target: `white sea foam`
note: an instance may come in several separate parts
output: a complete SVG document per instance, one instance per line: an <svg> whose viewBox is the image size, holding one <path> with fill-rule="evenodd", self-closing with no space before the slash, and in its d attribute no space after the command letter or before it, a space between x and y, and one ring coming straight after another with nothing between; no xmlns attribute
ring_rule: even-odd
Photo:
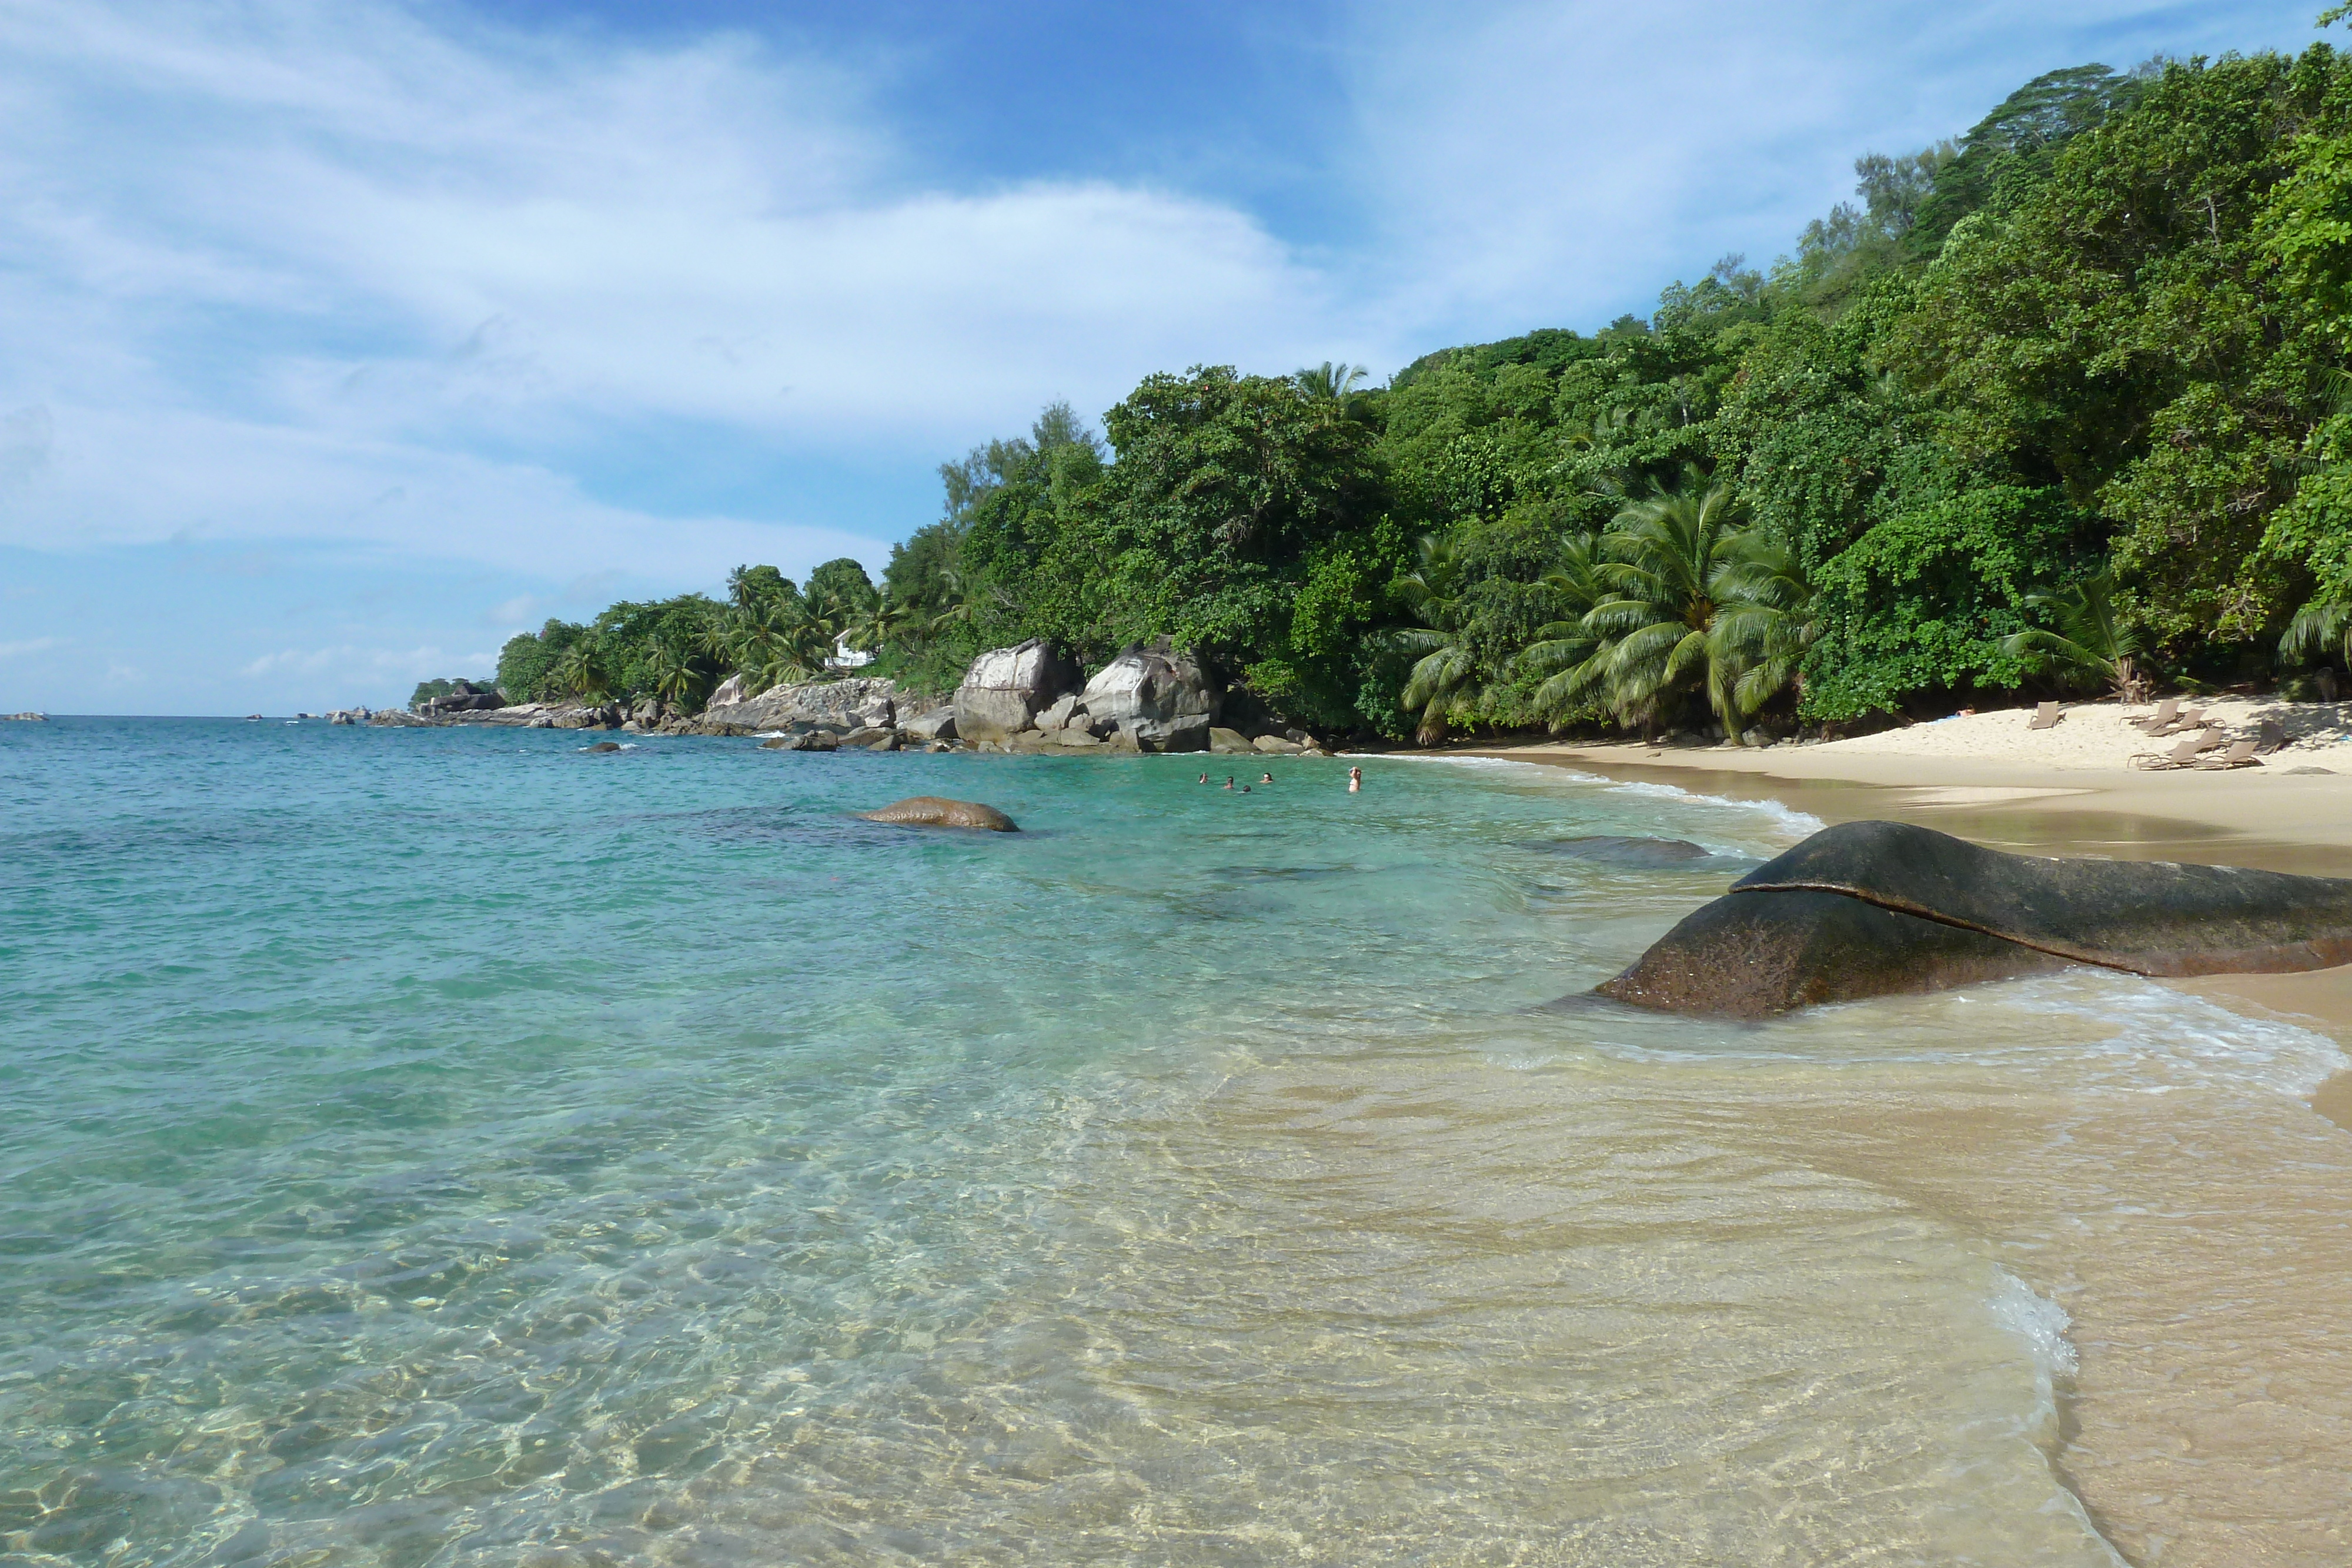
<svg viewBox="0 0 2352 1568"><path fill-rule="evenodd" d="M2007 1270L1996 1268L1997 1288L1990 1307L1996 1323L2023 1343L2034 1365L2038 1398L2054 1418L2056 1385L2073 1379L2079 1371L2079 1356L2071 1338L2072 1318L2059 1303L2040 1294Z"/></svg>
<svg viewBox="0 0 2352 1568"><path fill-rule="evenodd" d="M2071 1338L2072 1317L2058 1302L2042 1295L2008 1270L1995 1267L1996 1287L1989 1304L1993 1322L2024 1347L2034 1376L2034 1402L2024 1433L2052 1458L2059 1442L2059 1398L2063 1386L2070 1388L2080 1369L2079 1354ZM2053 1463L2052 1475L2088 1535L2106 1548L2117 1568L2125 1568L2126 1561L2099 1531L2063 1472Z"/></svg>
<svg viewBox="0 0 2352 1568"><path fill-rule="evenodd" d="M1749 810L1761 813L1793 838L1801 839L1822 831L1828 825L1818 817L1771 800L1744 800L1696 792L1662 782L1612 782L1611 791L1670 799L1685 803Z"/></svg>
<svg viewBox="0 0 2352 1568"><path fill-rule="evenodd" d="M1509 758L1452 755L1387 754L1388 759L1440 763L1464 768L1517 771L1531 780L1596 787L1613 794L1627 794L1674 801L1677 804L1759 814L1792 841L1818 832L1827 825L1822 819L1773 800L1742 800L1704 793L1661 782L1612 780L1580 769ZM1748 852L1745 846L1730 852Z"/></svg>
<svg viewBox="0 0 2352 1568"><path fill-rule="evenodd" d="M2085 969L2004 987L1993 994L2024 1011L2070 1014L2110 1026L2104 1033L2085 1033L2076 1049L2108 1061L2152 1092L2184 1087L2252 1087L2302 1098L2336 1073L2352 1067L2352 1060L2326 1035L2284 1019L2254 1017L2139 977Z"/></svg>

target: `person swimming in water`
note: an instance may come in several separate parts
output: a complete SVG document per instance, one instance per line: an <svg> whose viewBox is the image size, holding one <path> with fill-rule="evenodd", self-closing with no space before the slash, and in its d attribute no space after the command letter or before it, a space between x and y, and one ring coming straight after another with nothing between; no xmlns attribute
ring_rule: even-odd
<svg viewBox="0 0 2352 1568"><path fill-rule="evenodd" d="M1361 772L1360 767L1351 766L1349 777L1348 792L1360 792L1361 785Z"/></svg>
<svg viewBox="0 0 2352 1568"><path fill-rule="evenodd" d="M1262 774L1259 783L1270 784L1275 781L1270 772L1266 772Z"/></svg>
<svg viewBox="0 0 2352 1568"><path fill-rule="evenodd" d="M1208 776L1205 772L1199 777L1199 783L1204 785L1208 784L1210 780Z"/></svg>
<svg viewBox="0 0 2352 1568"><path fill-rule="evenodd" d="M1229 776L1222 787L1225 790L1233 790L1235 787L1234 776Z"/></svg>

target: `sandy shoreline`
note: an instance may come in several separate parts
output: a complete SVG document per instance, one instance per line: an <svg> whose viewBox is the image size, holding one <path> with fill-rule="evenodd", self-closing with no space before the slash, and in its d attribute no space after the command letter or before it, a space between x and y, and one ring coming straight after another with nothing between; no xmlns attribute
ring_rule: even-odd
<svg viewBox="0 0 2352 1568"><path fill-rule="evenodd" d="M1842 742L1768 749L1548 742L1458 748L1457 754L1572 768L1615 779L1666 781L1694 792L1741 800L1773 800L1832 823L1870 818L1915 821L1993 846L2022 852L2232 864L2299 873L2352 877L2352 746L2335 706L2236 704L2232 728L2288 708L2289 731L2307 737L2259 768L2149 771L2121 765L2086 766L2135 744L2113 704L2074 709L2054 731L2030 732L2026 710L2005 710ZM2165 982L2253 1015L2305 1022L2352 1050L2352 966L2299 974L2222 976ZM2313 1100L2320 1113L2352 1130L2352 1072L2325 1084Z"/></svg>
<svg viewBox="0 0 2352 1568"><path fill-rule="evenodd" d="M2069 1312L2079 1363L2051 1465L2124 1561L2200 1568L2352 1562L2341 1507L2352 1372L2332 1333L2352 1263L2352 1229L2331 1197L2352 1126L2352 1071L2319 1085L2305 1115L2291 1099L2250 1102L2219 1117L2211 1103L2164 1095L2127 1110L2022 1085L2000 1098L1935 1103L1925 1087L1875 1106L1829 1096L1786 1132L1792 1145L2003 1246L2019 1245L2015 1266ZM1757 750L1544 744L1461 748L1460 754L1544 764L1734 799L1775 800L1832 823L1871 817L1909 821L2021 852L2189 861L2352 877L2352 743L2320 733L2259 769L2151 772L2130 768L2121 718L2111 706L2061 744L2015 710L1839 743ZM2165 983L2242 1013L2315 1029L2352 1051L2352 967L2298 974L2222 976ZM2067 1159L2088 1150L2094 1179ZM1751 1133L1770 1119L1743 1107Z"/></svg>

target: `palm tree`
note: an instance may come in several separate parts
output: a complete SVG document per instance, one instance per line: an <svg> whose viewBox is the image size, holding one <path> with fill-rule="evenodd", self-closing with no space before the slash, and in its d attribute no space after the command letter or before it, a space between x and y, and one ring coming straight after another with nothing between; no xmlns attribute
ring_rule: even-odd
<svg viewBox="0 0 2352 1568"><path fill-rule="evenodd" d="M701 679L689 655L665 639L655 641L646 669L656 697L683 706Z"/></svg>
<svg viewBox="0 0 2352 1568"><path fill-rule="evenodd" d="M602 701L610 695L600 641L593 632L577 638L560 656L552 674L562 690L578 699L590 702Z"/></svg>
<svg viewBox="0 0 2352 1568"><path fill-rule="evenodd" d="M1718 581L1719 608L1715 632L1723 653L1740 669L1733 692L1743 723L1785 688L1802 685L1801 660L1821 634L1814 592L1793 552L1751 527L1726 544L1723 552L1730 562Z"/></svg>
<svg viewBox="0 0 2352 1568"><path fill-rule="evenodd" d="M1311 400L1348 403L1370 373L1365 367L1328 361L1318 367L1302 368L1292 378L1302 392Z"/></svg>
<svg viewBox="0 0 2352 1568"><path fill-rule="evenodd" d="M2059 631L2031 628L2003 638L1999 649L2035 671L2050 673L2062 682L2095 683L2109 685L2128 703L2141 699L2144 685L2134 665L2142 648L2136 630L2119 620L2115 611L2112 568L2106 568L2060 591L2029 594L2024 603L2056 618ZM2323 643L2342 627L2341 612L2331 617L2325 605L2312 604L2297 613L2282 642L2282 652Z"/></svg>
<svg viewBox="0 0 2352 1568"><path fill-rule="evenodd" d="M1419 564L1414 571L1399 580L1398 590L1422 623L1392 633L1395 646L1419 655L1399 700L1408 714L1417 710L1416 740L1431 746L1444 737L1448 708L1476 687L1479 673L1475 658L1458 631L1461 565L1449 541L1426 534L1417 540Z"/></svg>
<svg viewBox="0 0 2352 1568"><path fill-rule="evenodd" d="M1553 569L1538 580L1569 607L1569 618L1538 628L1536 641L1521 650L1514 661L1523 672L1547 676L1531 695L1535 707L1558 720L1576 694L1590 687L1600 672L1585 670L1598 655L1602 639L1585 623L1585 616L1611 595L1598 574L1602 562L1600 536L1588 533L1570 538L1562 547Z"/></svg>
<svg viewBox="0 0 2352 1568"><path fill-rule="evenodd" d="M950 592L957 596L953 606L930 619L926 631L935 635L957 625L973 625L992 610L1014 608L1013 601L992 582L966 573L958 568L942 568L939 576Z"/></svg>
<svg viewBox="0 0 2352 1568"><path fill-rule="evenodd" d="M914 612L885 590L850 629L852 640L866 652L880 653L885 645L903 639L915 626Z"/></svg>
<svg viewBox="0 0 2352 1568"><path fill-rule="evenodd" d="M2336 589L2312 600L2296 612L2280 640L2278 651L2281 660L2324 655L2340 649L2348 667L2352 667L2352 601ZM2322 694L2333 693L2333 674L2322 673Z"/></svg>
<svg viewBox="0 0 2352 1568"><path fill-rule="evenodd" d="M1810 591L1790 557L1740 522L1730 489L1718 484L1694 497L1695 483L1629 506L1617 514L1602 538L1593 576L1607 596L1584 617L1583 624L1600 642L1594 654L1569 674L1556 697L1565 698L1599 685L1621 723L1652 732L1677 696L1696 688L1731 737L1743 743L1748 718L1794 677L1797 661L1813 638Z"/></svg>

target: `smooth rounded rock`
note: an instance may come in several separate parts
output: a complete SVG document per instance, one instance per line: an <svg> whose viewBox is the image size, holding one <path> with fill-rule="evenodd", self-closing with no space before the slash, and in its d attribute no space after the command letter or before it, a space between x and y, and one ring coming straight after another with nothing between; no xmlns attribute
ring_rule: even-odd
<svg viewBox="0 0 2352 1568"><path fill-rule="evenodd" d="M1737 881L1729 893L1684 919L1598 994L1665 1010L1752 1019L1810 1005L1887 994L1930 991L2082 963L2146 976L2300 971L2352 962L2352 882L2218 866L2046 858L2003 853L1909 823L1854 822L1826 830Z"/></svg>
<svg viewBox="0 0 2352 1568"><path fill-rule="evenodd" d="M1020 831L1015 823L1002 811L984 804L926 796L905 799L878 810L857 813L864 820L897 825L961 828L1008 832Z"/></svg>

